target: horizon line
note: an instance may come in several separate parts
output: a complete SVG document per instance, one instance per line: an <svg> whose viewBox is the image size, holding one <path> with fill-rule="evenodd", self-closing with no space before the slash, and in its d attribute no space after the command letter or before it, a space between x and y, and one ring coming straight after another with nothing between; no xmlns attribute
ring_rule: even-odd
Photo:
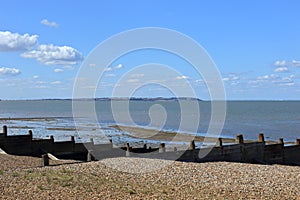
<svg viewBox="0 0 300 200"><path fill-rule="evenodd" d="M161 100L187 99L191 99L195 100L196 99L200 101L300 101L300 99L231 99L219 100L203 99L196 97L163 97L160 96L156 97L105 97L85 98L29 98L9 99L1 99L0 97L0 101L29 101L56 100L107 100L111 99L122 100L122 99L127 100L127 99L132 100L153 100L158 99L156 100L163 99Z"/></svg>

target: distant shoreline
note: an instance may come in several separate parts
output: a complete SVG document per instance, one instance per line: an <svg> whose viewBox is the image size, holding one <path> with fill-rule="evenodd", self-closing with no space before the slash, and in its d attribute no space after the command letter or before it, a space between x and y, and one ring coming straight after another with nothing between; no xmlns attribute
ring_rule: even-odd
<svg viewBox="0 0 300 200"><path fill-rule="evenodd" d="M32 99L0 99L0 102L13 101L109 101L113 100L118 101L129 101L127 100L134 101L168 101L189 100L195 100L201 102L225 101L228 102L299 102L300 100L290 99L285 100L279 99L272 99L268 100L264 99L255 99L251 100L251 99L242 100L236 99L222 100L218 100L204 99L189 97L178 97L180 98L172 97L152 97L154 98L148 97L143 98L135 97L131 98L123 97L110 98L108 97L105 97L101 98L78 98L74 99L70 98L52 98Z"/></svg>
<svg viewBox="0 0 300 200"><path fill-rule="evenodd" d="M6 99L0 99L0 101L50 101L48 100L55 101L97 101L109 101L113 100L124 101L129 101L127 100L134 101L168 101L185 100L189 100L204 101L198 98L188 97L162 97L144 98L134 97L130 98L124 97L116 97L112 98L106 97L103 98L74 98L76 99L68 98L54 98L36 99L22 99L16 100L18 99L14 99L8 100L10 99L4 100Z"/></svg>

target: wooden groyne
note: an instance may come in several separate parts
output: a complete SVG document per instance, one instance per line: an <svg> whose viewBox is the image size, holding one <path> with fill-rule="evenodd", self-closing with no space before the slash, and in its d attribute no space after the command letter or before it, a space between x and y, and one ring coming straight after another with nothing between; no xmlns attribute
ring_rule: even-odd
<svg viewBox="0 0 300 200"><path fill-rule="evenodd" d="M9 154L20 155L40 156L50 153L59 158L78 159L88 161L95 160L99 160L104 158L128 156L137 157L152 158L167 159L190 162L226 161L235 162L257 163L264 164L275 164L296 165L300 166L300 139L296 139L295 143L291 145L285 146L283 138L280 138L276 144L266 144L263 133L258 135L258 140L254 142L245 142L243 136L237 134L235 144L225 145L223 143L222 138L217 138L215 147L200 148L202 149L196 148L195 142L191 141L188 150L182 151L177 151L175 147L173 151L166 151L166 145L162 142L157 149L145 144L143 148L133 148L128 144L124 147L118 147L113 145L112 141L106 144L94 144L93 140L87 143L76 143L73 136L71 136L69 141L55 142L53 135L48 139L35 139L31 136L33 131L29 130L27 135L8 135L7 126L3 126L3 130L0 134L0 148ZM47 164L47 157L43 156L45 164Z"/></svg>
<svg viewBox="0 0 300 200"><path fill-rule="evenodd" d="M16 155L36 156L40 156L44 154L50 153L60 158L65 158L85 160L88 152L86 147L93 146L93 142L85 143L75 143L74 136L71 136L69 141L65 141L55 142L53 135L48 139L37 139L33 138L31 129L29 130L27 135L8 135L7 126L3 126L2 135L0 132L0 148L9 154ZM110 150L112 145L113 144L104 144L100 145L105 149Z"/></svg>

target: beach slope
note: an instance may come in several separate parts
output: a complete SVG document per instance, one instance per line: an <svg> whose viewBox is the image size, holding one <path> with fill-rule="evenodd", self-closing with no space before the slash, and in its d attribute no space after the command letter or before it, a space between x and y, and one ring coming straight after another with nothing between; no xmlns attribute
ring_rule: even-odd
<svg viewBox="0 0 300 200"><path fill-rule="evenodd" d="M19 157L6 155L0 155L0 195L2 199L108 199L243 199L300 199L300 167L273 165L261 165L221 162L209 163L187 163L153 159L133 158L113 158L95 162L66 164L60 163L59 165L39 168L40 158ZM148 168L155 171L149 173L144 173ZM134 165L134 173L130 173L128 169L132 169Z"/></svg>

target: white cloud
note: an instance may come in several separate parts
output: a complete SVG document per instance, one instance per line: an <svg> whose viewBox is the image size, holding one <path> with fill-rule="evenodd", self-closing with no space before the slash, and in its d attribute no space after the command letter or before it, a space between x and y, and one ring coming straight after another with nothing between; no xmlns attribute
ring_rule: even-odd
<svg viewBox="0 0 300 200"><path fill-rule="evenodd" d="M105 77L115 77L117 75L113 74L105 74Z"/></svg>
<svg viewBox="0 0 300 200"><path fill-rule="evenodd" d="M275 69L274 68L274 72L288 72L289 71L287 67L279 67Z"/></svg>
<svg viewBox="0 0 300 200"><path fill-rule="evenodd" d="M226 77L222 78L223 82L226 82L233 86L237 85L241 82L239 81L240 79L241 78L237 75L233 73L230 74Z"/></svg>
<svg viewBox="0 0 300 200"><path fill-rule="evenodd" d="M8 31L0 31L0 52L20 51L25 51L30 49L37 44L37 40L38 36L36 35L32 35L32 36L28 34L21 35L17 33L12 33Z"/></svg>
<svg viewBox="0 0 300 200"><path fill-rule="evenodd" d="M187 76L181 75L183 76L177 76L176 79L178 80L189 79L189 77Z"/></svg>
<svg viewBox="0 0 300 200"><path fill-rule="evenodd" d="M269 75L265 75L263 76L259 76L255 79L260 80L264 81L262 80L268 80L269 79Z"/></svg>
<svg viewBox="0 0 300 200"><path fill-rule="evenodd" d="M274 62L274 66L279 67L283 67L287 65L287 62L284 60L280 61L278 60Z"/></svg>
<svg viewBox="0 0 300 200"><path fill-rule="evenodd" d="M234 81L236 82L231 82L230 86L231 84L231 86L235 86L239 84L241 82L237 81Z"/></svg>
<svg viewBox="0 0 300 200"><path fill-rule="evenodd" d="M282 86L293 86L295 84L293 80L293 78L289 77L280 77L282 78L272 81L272 83Z"/></svg>
<svg viewBox="0 0 300 200"><path fill-rule="evenodd" d="M61 81L54 81L49 84L57 85L62 83L61 82Z"/></svg>
<svg viewBox="0 0 300 200"><path fill-rule="evenodd" d="M145 76L144 74L131 74L130 77L133 78L141 78Z"/></svg>
<svg viewBox="0 0 300 200"><path fill-rule="evenodd" d="M5 76L15 76L20 74L21 73L19 69L13 68L0 67L0 75Z"/></svg>
<svg viewBox="0 0 300 200"><path fill-rule="evenodd" d="M63 69L56 68L55 70L54 68L54 72L57 73L63 72Z"/></svg>
<svg viewBox="0 0 300 200"><path fill-rule="evenodd" d="M292 86L296 84L294 82L290 82L288 83L283 83L279 85L288 86Z"/></svg>
<svg viewBox="0 0 300 200"><path fill-rule="evenodd" d="M239 80L239 77L238 76L234 74L231 74L229 75L230 79L234 81Z"/></svg>
<svg viewBox="0 0 300 200"><path fill-rule="evenodd" d="M272 75L266 75L257 77L258 80L271 80L274 79L272 80L279 78L279 76L274 74L270 74Z"/></svg>
<svg viewBox="0 0 300 200"><path fill-rule="evenodd" d="M285 83L289 83L293 82L292 78L288 77L281 77L279 78L271 81L274 83L278 84Z"/></svg>
<svg viewBox="0 0 300 200"><path fill-rule="evenodd" d="M114 70L112 69L114 68L109 67L108 67L103 70L107 72Z"/></svg>
<svg viewBox="0 0 300 200"><path fill-rule="evenodd" d="M90 67L94 67L98 66L94 63L89 64Z"/></svg>
<svg viewBox="0 0 300 200"><path fill-rule="evenodd" d="M270 83L282 86L291 86L295 84L293 79L297 76L293 75L291 75L287 77L282 77L275 74L270 74L272 75L266 75L257 77L255 80L250 81L251 84L261 84L266 85L264 84Z"/></svg>
<svg viewBox="0 0 300 200"><path fill-rule="evenodd" d="M46 84L46 82L44 81L36 81L35 84Z"/></svg>
<svg viewBox="0 0 300 200"><path fill-rule="evenodd" d="M43 19L43 21L42 19L40 23L49 27L53 28L57 28L58 26L59 25L55 22L52 22L46 19Z"/></svg>
<svg viewBox="0 0 300 200"><path fill-rule="evenodd" d="M194 81L195 83L200 84L205 83L203 79L198 79Z"/></svg>
<svg viewBox="0 0 300 200"><path fill-rule="evenodd" d="M27 58L35 58L36 60L42 64L47 65L72 65L76 64L83 59L83 57L81 53L75 49L71 47L67 46L56 46L52 44L48 45L39 45L37 49L26 52L21 55L22 57Z"/></svg>
<svg viewBox="0 0 300 200"><path fill-rule="evenodd" d="M70 65L65 65L67 66L63 66L63 69L70 70L74 70L74 67Z"/></svg>
<svg viewBox="0 0 300 200"><path fill-rule="evenodd" d="M39 77L38 75L35 75L31 78L36 79L40 78Z"/></svg>
<svg viewBox="0 0 300 200"><path fill-rule="evenodd" d="M139 79L128 79L127 82L130 83L135 83L139 82Z"/></svg>
<svg viewBox="0 0 300 200"><path fill-rule="evenodd" d="M292 79L297 77L295 76L297 75L292 74L291 76L290 74L290 78L292 78Z"/></svg>
<svg viewBox="0 0 300 200"><path fill-rule="evenodd" d="M300 61L294 60L292 60L292 66L296 67L300 67Z"/></svg>
<svg viewBox="0 0 300 200"><path fill-rule="evenodd" d="M43 85L42 85L36 85L32 88L41 89L46 89L50 87Z"/></svg>
<svg viewBox="0 0 300 200"><path fill-rule="evenodd" d="M270 74L272 75L266 75L257 77L257 79L255 79L259 82L262 82L269 81L273 82L277 80L281 79L281 77L275 74Z"/></svg>
<svg viewBox="0 0 300 200"><path fill-rule="evenodd" d="M124 67L122 64L119 64L113 68L117 69L120 69Z"/></svg>
<svg viewBox="0 0 300 200"><path fill-rule="evenodd" d="M122 64L118 64L117 66L112 67L108 67L104 69L104 71L109 72L110 71L122 69L124 66ZM97 65L93 63L88 66L94 67Z"/></svg>

